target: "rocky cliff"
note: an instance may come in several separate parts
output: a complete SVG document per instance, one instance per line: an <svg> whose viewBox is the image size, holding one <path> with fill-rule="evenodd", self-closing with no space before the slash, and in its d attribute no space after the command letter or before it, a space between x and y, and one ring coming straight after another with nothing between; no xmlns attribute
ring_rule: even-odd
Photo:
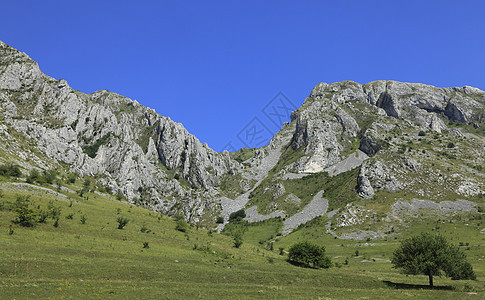
<svg viewBox="0 0 485 300"><path fill-rule="evenodd" d="M63 80L56 80L42 73L37 64L24 53L0 42L0 104L4 137L10 145L5 150L27 169L56 167L60 164L69 170L78 174L96 176L101 183L115 192L121 192L128 200L170 213L175 207L182 207L187 218L197 220L207 209L217 211L211 198L215 192L214 187L220 184L220 178L225 174L235 175L240 165L227 155L215 152L192 135L180 124L158 114L154 110L142 106L138 102L105 90L87 94L74 90ZM35 144L35 150L29 151L20 146L19 140L13 140L17 134Z"/></svg>
<svg viewBox="0 0 485 300"><path fill-rule="evenodd" d="M201 143L181 125L132 100L108 91L85 94L70 88L66 81L53 79L40 71L38 65L25 54L0 42L0 130L2 162L13 161L21 165L24 170L56 168L94 177L112 191L121 193L130 201L166 213L183 212L187 220L198 221L204 219L214 222L216 215L223 215L226 223L230 213L240 209L246 209L248 221L259 221L276 216L285 217L285 233L315 217L333 211L327 216L336 220L348 220L348 212L369 210L352 207L371 205L382 213L392 213L392 206L398 201L450 201L458 198L475 203L483 202L485 187L485 92L472 87L438 88L424 84L378 81L362 85L354 82L322 83L315 86L301 107L292 113L291 122L284 125L268 145L258 149L244 149L236 153L218 153ZM251 157L241 163L240 157Z"/></svg>

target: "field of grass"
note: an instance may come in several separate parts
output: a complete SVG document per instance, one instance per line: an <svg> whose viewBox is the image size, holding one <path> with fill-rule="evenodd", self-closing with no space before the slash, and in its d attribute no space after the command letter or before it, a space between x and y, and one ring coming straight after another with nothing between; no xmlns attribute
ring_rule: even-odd
<svg viewBox="0 0 485 300"><path fill-rule="evenodd" d="M485 235L462 224L444 224L436 230L450 236L459 233L460 241L469 243L468 256L477 274L478 281L453 281L446 278L435 278L436 290L428 290L425 276L403 276L387 262L400 239L372 241L373 245L367 245L363 242L335 239L325 233L324 220L319 219L285 237L277 238L272 252L259 242L269 240L281 227L281 221L269 221L248 227L244 233L242 247L234 248L232 237L192 226L185 232L175 230L176 222L171 218L118 201L112 196L103 196L93 193L84 193L82 198L76 194L64 192L64 197L33 188L14 186L0 178L0 294L2 299L74 298L133 299L170 298L180 299L195 298L346 299L388 299L423 298L460 299L466 297L479 299L484 293L485 268L483 247ZM286 255L280 255L279 248L288 249L294 242L308 240L326 246L327 253L342 266L319 270L299 268L286 262ZM17 215L12 209L18 195L30 195L30 207L34 210L47 210L49 206L59 207L61 212L57 228L51 218L33 227L23 227L13 223ZM123 229L118 229L117 219L120 215L130 220ZM427 224L417 224L409 232L430 230ZM66 186L76 191L81 189L83 183L79 181ZM80 221L83 215L86 219L85 224Z"/></svg>

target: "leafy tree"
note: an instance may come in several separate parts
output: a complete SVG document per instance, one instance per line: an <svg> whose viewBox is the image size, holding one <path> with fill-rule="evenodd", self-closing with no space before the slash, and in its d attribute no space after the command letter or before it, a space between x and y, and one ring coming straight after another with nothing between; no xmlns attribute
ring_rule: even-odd
<svg viewBox="0 0 485 300"><path fill-rule="evenodd" d="M244 209L240 209L242 210L239 210L230 214L229 219L230 223L232 221L239 221L243 220L246 216Z"/></svg>
<svg viewBox="0 0 485 300"><path fill-rule="evenodd" d="M427 275L429 279L429 284L432 289L433 286L433 276L439 276L445 274L455 280L462 279L475 279L476 277L471 265L466 260L465 254L456 246L448 243L444 237L438 234L423 233L402 241L400 247L394 251L392 260L393 267L402 269L402 273L416 275L420 274Z"/></svg>
<svg viewBox="0 0 485 300"><path fill-rule="evenodd" d="M289 250L288 259L289 262L300 266L318 269L321 268L327 268L331 267L332 263L330 258L325 253L325 246L319 246L307 241L304 242L300 242L293 245L291 247Z"/></svg>

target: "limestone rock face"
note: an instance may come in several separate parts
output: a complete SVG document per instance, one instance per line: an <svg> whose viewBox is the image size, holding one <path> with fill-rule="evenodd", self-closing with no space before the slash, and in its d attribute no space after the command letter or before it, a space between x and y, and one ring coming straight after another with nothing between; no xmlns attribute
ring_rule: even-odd
<svg viewBox="0 0 485 300"><path fill-rule="evenodd" d="M355 82L320 83L313 88L301 107L291 113L291 123L286 123L267 146L257 149L245 149L255 154L250 159L242 149L241 156L229 152L217 153L188 132L183 126L126 97L104 90L89 94L73 90L65 80L56 80L42 73L37 64L25 54L0 42L0 148L7 157L0 157L0 163L15 161L25 170L57 168L83 175L96 176L98 183L124 195L127 201L169 214L183 213L188 221L214 221L219 214L227 218L231 212L244 208L251 209L248 214L259 220L278 215L292 216L310 210L304 207L317 195L330 206L335 205L342 209L353 198L377 199L382 194L398 192L434 200L452 196L467 197L481 197L485 192L485 92L472 87L438 88L424 84L389 81L376 81L362 85Z"/></svg>
<svg viewBox="0 0 485 300"><path fill-rule="evenodd" d="M1 42L0 47L0 111L5 123L18 132L35 142L37 149L56 164L61 163L68 165L70 171L85 175L101 175L103 184L109 187L115 192L121 192L130 201L165 212L173 212L173 206L180 202L187 219L195 220L214 204L204 201L213 193L220 182L219 178L225 174L236 174L240 166L227 155L215 152L192 135L180 124L158 114L154 110L141 106L138 102L104 90L89 95L71 89L65 80L55 80L40 72L38 65L25 54ZM189 187L183 187L181 180L187 182ZM204 190L194 190L200 186Z"/></svg>

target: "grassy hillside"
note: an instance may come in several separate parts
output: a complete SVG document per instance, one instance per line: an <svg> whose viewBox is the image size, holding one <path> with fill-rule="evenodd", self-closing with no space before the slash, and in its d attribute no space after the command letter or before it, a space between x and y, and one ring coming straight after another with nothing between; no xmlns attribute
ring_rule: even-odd
<svg viewBox="0 0 485 300"><path fill-rule="evenodd" d="M188 227L185 233L176 229L177 223L172 218L121 202L112 196L86 192L81 196L64 190L57 194L56 189L46 184L40 190L34 186L15 185L0 176L0 294L3 299L76 298L130 299L165 298L269 298L288 299L303 298L340 299L359 298L380 299L417 297L424 298L462 298L471 292L473 298L483 297L485 274L484 251L485 235L461 223L444 224L436 230L450 237L460 233L460 240L454 239L454 243L463 242L465 250L477 274L478 281L454 281L444 278L436 278L437 290L426 290L427 279L423 276L406 276L393 269L388 261L400 238L374 241L370 243L335 239L325 233L324 219L318 218L290 235L277 239L271 252L267 240L276 236L281 227L281 220L263 222L244 229L243 244L240 248L233 247L233 240L230 236L218 234L196 226ZM280 256L280 248L288 249L293 243L301 240L310 240L326 246L327 252L338 266L325 270L315 270L296 267L286 262L286 254ZM33 227L23 227L11 221L16 219L15 204L20 196L28 196L29 207L33 212L50 211L60 208L61 212L57 228L54 221L49 215L44 223L38 223ZM418 232L430 229L429 224L417 223L406 232ZM75 183L63 185L73 191L80 191L84 182L79 179ZM118 229L118 217L126 217L129 221L123 229Z"/></svg>

